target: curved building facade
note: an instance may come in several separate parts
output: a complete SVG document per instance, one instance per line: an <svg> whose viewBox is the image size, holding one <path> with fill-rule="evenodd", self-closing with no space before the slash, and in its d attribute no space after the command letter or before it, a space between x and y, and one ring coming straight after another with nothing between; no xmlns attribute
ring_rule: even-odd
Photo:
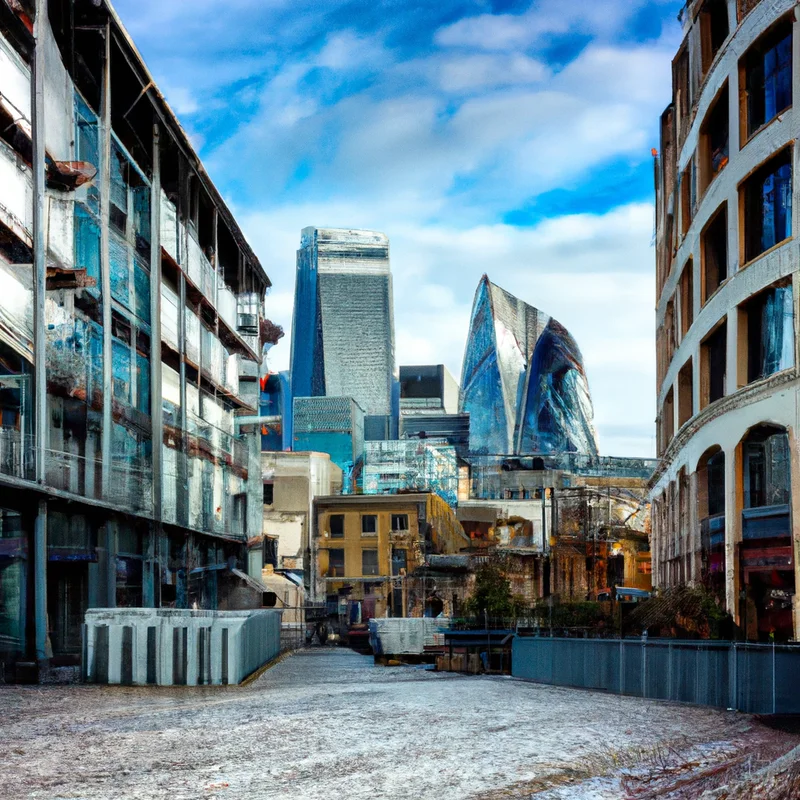
<svg viewBox="0 0 800 800"><path fill-rule="evenodd" d="M593 424L593 408L581 355L575 340L562 325L539 310L518 299L483 276L475 295L462 371L460 411L470 415L470 453L477 455L542 454L572 452L595 456L598 451Z"/></svg>
<svg viewBox="0 0 800 800"><path fill-rule="evenodd" d="M662 588L686 583L703 584L728 608L749 640L795 639L800 631L795 595L800 537L792 529L798 513L800 465L797 436L800 419L800 385L797 368L798 222L796 192L798 112L793 109L793 96L800 96L800 30L793 0L695 0L682 11L685 37L673 62L673 100L661 118L661 153L657 165L657 304L658 444L660 465L652 480L654 582Z"/></svg>

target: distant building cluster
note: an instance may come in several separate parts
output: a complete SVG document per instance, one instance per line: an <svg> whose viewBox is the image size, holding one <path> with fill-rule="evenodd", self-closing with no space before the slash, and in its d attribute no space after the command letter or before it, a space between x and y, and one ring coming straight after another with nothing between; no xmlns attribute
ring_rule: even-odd
<svg viewBox="0 0 800 800"><path fill-rule="evenodd" d="M290 372L262 377L262 438L265 482L264 555L270 570L301 570L309 599L351 636L364 636L368 617L464 613L477 566L488 558L502 558L515 593L532 604L552 595L567 600L610 597L621 586L644 592L651 588L647 486L655 461L599 457L588 382L578 344L561 324L483 277L476 289L460 385L443 365L395 365L389 238L379 232L311 227L303 229L298 253ZM288 540L284 513L297 513L277 497L296 477L288 465L312 464L329 457L334 481L305 494L306 512Z"/></svg>

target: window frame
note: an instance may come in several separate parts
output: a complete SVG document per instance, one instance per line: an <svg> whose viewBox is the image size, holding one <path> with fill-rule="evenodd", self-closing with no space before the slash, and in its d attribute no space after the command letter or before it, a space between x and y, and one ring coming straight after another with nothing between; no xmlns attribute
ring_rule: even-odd
<svg viewBox="0 0 800 800"><path fill-rule="evenodd" d="M380 576L380 572L379 553L377 548L362 548L361 554L362 558L361 569L361 575L364 577ZM374 572L367 570L367 564L365 560L366 554L374 554L374 565L369 565L370 570L374 568Z"/></svg>
<svg viewBox="0 0 800 800"><path fill-rule="evenodd" d="M345 539L345 514L330 514L328 518L328 530L331 539ZM341 520L341 531L334 531L333 519Z"/></svg>
<svg viewBox="0 0 800 800"><path fill-rule="evenodd" d="M361 514L361 535L365 537L373 537L378 535L378 515L370 513L368 514ZM374 525L374 529L372 530L365 529L366 520L373 520Z"/></svg>

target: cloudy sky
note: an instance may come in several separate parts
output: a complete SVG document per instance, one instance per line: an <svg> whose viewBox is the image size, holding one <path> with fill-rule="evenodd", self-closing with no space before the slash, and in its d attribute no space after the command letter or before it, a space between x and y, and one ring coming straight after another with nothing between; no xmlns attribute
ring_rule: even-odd
<svg viewBox="0 0 800 800"><path fill-rule="evenodd" d="M274 282L267 310L287 331L271 362L273 368L288 367L295 260L301 227L309 225L377 229L391 237L398 363L445 363L458 378L473 295L482 274L561 321L577 339L587 365L602 453L612 455L654 455L655 380L654 329L653 169L650 148L658 145L657 121L670 96L670 63L680 41L677 0L270 0L116 0L116 8Z"/></svg>

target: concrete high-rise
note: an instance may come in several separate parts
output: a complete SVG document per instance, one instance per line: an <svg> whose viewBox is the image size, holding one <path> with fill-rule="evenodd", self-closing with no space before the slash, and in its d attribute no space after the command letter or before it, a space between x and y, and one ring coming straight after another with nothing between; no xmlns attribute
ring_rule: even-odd
<svg viewBox="0 0 800 800"><path fill-rule="evenodd" d="M365 411L365 434L368 439L390 438L393 434L397 389L394 350L393 302L388 239L383 233L359 230L308 227L302 230L301 246L298 251L291 361L293 397L351 397Z"/></svg>

